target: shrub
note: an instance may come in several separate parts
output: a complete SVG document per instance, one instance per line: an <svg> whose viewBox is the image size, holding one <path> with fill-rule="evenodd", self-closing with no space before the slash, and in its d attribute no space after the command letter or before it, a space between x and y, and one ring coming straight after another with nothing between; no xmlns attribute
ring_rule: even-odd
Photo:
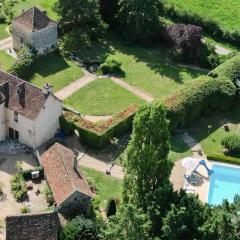
<svg viewBox="0 0 240 240"><path fill-rule="evenodd" d="M22 214L25 214L29 212L29 209L25 206L20 209L20 210Z"/></svg>
<svg viewBox="0 0 240 240"><path fill-rule="evenodd" d="M210 160L214 161L227 163L240 165L240 158L237 158L223 155L215 154L208 154L207 157L208 160Z"/></svg>
<svg viewBox="0 0 240 240"><path fill-rule="evenodd" d="M100 73L105 74L118 74L122 72L121 67L121 63L114 59L108 59L108 60L100 65L100 70L99 68Z"/></svg>
<svg viewBox="0 0 240 240"><path fill-rule="evenodd" d="M17 76L20 77L24 76L30 67L33 63L34 59L34 51L31 49L27 47L23 47L18 53L18 58L14 64L14 65L9 68L11 69L8 69L8 72Z"/></svg>
<svg viewBox="0 0 240 240"><path fill-rule="evenodd" d="M111 216L115 215L117 210L117 203L119 203L119 200L111 198L110 198L107 203L106 208L106 214L108 218Z"/></svg>
<svg viewBox="0 0 240 240"><path fill-rule="evenodd" d="M14 197L17 201L21 201L25 199L27 196L27 189L26 184L24 180L23 175L20 173L19 173L12 177L11 182L11 190L14 196Z"/></svg>
<svg viewBox="0 0 240 240"><path fill-rule="evenodd" d="M222 139L221 143L224 147L226 149L230 152L239 152L240 150L240 135L236 134L231 134L227 136L226 136Z"/></svg>
<svg viewBox="0 0 240 240"><path fill-rule="evenodd" d="M80 216L77 217L66 224L63 228L60 235L60 239L63 240L80 240L78 239L87 240L97 240L99 239L98 234L99 236L99 231L97 226L96 225L93 221L89 219L85 219L84 217Z"/></svg>
<svg viewBox="0 0 240 240"><path fill-rule="evenodd" d="M85 143L93 147L97 148L101 148L107 145L114 137L118 137L123 135L130 131L132 127L132 123L134 116L137 111L138 107L137 105L131 105L121 112L116 115L112 118L108 120L104 121L100 124L96 124L86 120L75 114L71 112L65 112L63 116L60 119L60 124L62 131L66 134L73 133L75 128L79 132L80 140Z"/></svg>
<svg viewBox="0 0 240 240"><path fill-rule="evenodd" d="M49 186L45 186L44 191L45 196L48 204L50 205L48 206L52 206L54 203L54 198L51 190Z"/></svg>
<svg viewBox="0 0 240 240"><path fill-rule="evenodd" d="M205 76L201 76L196 79L188 84L186 86L170 96L165 100L165 104L167 109L167 117L170 121L170 126L171 132L179 128L187 125L187 124L201 115L203 111L209 108L214 109L219 109L224 110L229 108L235 98L236 92L236 88L234 84L230 81L224 78L220 78L216 79L209 77Z"/></svg>

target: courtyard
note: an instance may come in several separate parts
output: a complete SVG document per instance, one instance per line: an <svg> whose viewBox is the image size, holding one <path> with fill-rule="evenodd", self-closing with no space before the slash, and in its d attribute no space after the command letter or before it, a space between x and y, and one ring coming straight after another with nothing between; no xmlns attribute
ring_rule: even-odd
<svg viewBox="0 0 240 240"><path fill-rule="evenodd" d="M43 193L46 183L44 180L40 181L28 182L32 184L32 190L28 191L28 197L25 201L21 202L17 202L13 196L11 189L11 179L17 172L17 165L20 161L22 170L27 170L34 169L38 165L35 158L32 154L27 154L19 150L19 146L14 143L6 142L2 142L0 145L0 184L3 191L3 195L0 200L0 220L2 223L6 216L16 215L21 214L21 208L25 207L29 208L32 213L36 213L46 211L48 207L45 197ZM40 193L37 197L36 193L39 189ZM1 240L1 233L0 238Z"/></svg>

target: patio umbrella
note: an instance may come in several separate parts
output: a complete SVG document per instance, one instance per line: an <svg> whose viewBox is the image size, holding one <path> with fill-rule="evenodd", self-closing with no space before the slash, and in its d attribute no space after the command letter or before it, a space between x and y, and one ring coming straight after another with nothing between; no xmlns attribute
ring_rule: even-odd
<svg viewBox="0 0 240 240"><path fill-rule="evenodd" d="M194 159L195 158L189 157L185 157L187 158L182 159L181 163L183 167L189 170L193 170L197 165L197 164Z"/></svg>

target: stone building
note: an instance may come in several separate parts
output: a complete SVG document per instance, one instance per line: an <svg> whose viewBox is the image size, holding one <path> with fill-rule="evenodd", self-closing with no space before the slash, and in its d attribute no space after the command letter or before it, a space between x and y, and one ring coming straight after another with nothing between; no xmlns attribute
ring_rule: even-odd
<svg viewBox="0 0 240 240"><path fill-rule="evenodd" d="M16 140L34 149L37 148L55 136L60 127L59 124L59 118L62 114L62 101L55 96L52 91L52 86L48 85L44 86L43 89L38 88L31 84L10 74L6 73L0 71L0 142L9 139Z"/></svg>
<svg viewBox="0 0 240 240"><path fill-rule="evenodd" d="M6 219L6 240L27 240L25 239L34 240L58 240L58 238L60 227L60 222L58 216L58 214L54 212L49 212L51 213L29 214L22 215L16 216L8 216Z"/></svg>
<svg viewBox="0 0 240 240"><path fill-rule="evenodd" d="M46 179L52 191L58 212L66 216L71 216L79 214L84 214L88 215L90 211L91 203L91 199L93 195L87 182L84 176L78 169L78 165L77 160L73 151L63 146L58 143L56 143L44 153L41 159L41 162L43 166Z"/></svg>
<svg viewBox="0 0 240 240"><path fill-rule="evenodd" d="M30 46L34 48L39 54L44 54L48 52L52 51L57 47L58 39L58 27L57 23L51 19L43 12L37 8L35 6L14 19L12 23L12 31L13 49L17 51L24 45Z"/></svg>

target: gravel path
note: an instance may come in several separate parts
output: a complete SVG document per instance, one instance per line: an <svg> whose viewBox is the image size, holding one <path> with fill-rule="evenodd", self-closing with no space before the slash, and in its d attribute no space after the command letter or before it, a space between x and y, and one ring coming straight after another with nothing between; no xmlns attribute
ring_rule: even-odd
<svg viewBox="0 0 240 240"><path fill-rule="evenodd" d="M8 37L8 38L1 40L0 41L0 50L2 50L6 49L11 48L12 44L12 37Z"/></svg>
<svg viewBox="0 0 240 240"><path fill-rule="evenodd" d="M115 77L111 77L112 81L122 87L129 91L135 95L148 102L150 102L154 101L153 95L152 97L150 94L146 93L139 89L134 86L131 85L120 79Z"/></svg>
<svg viewBox="0 0 240 240"><path fill-rule="evenodd" d="M94 123L101 121L104 121L112 118L112 116L96 116L86 115L81 117L83 117L83 118Z"/></svg>

